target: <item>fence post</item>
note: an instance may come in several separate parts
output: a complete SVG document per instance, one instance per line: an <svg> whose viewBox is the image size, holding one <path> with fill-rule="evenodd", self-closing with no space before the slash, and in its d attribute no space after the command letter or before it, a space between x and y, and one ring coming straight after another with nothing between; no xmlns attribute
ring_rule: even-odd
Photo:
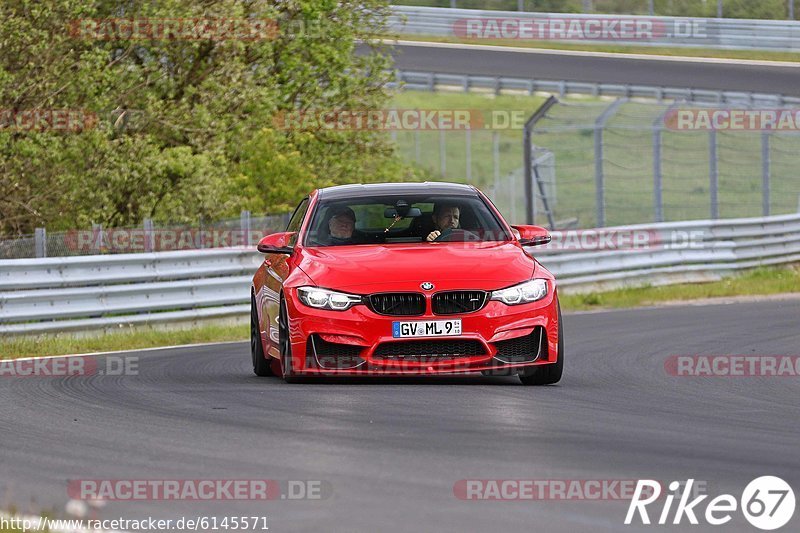
<svg viewBox="0 0 800 533"><path fill-rule="evenodd" d="M662 160L662 139L666 116L678 105L677 101L668 106L653 122L653 166L654 182L653 189L654 211L654 222L664 222L663 199L663 183Z"/></svg>
<svg viewBox="0 0 800 533"><path fill-rule="evenodd" d="M709 163L710 215L711 219L717 219L719 216L718 188L719 183L718 168L717 145L717 137L716 130L711 129L709 135Z"/></svg>
<svg viewBox="0 0 800 533"><path fill-rule="evenodd" d="M770 145L770 134L767 132L763 132L761 139L762 178L762 215L766 217L770 215L770 198L771 194L770 187L771 168Z"/></svg>
<svg viewBox="0 0 800 533"><path fill-rule="evenodd" d="M789 20L794 20L795 18L795 0L789 0Z"/></svg>
<svg viewBox="0 0 800 533"><path fill-rule="evenodd" d="M450 7L452 8L456 8L457 6L457 0L450 0Z"/></svg>
<svg viewBox="0 0 800 533"><path fill-rule="evenodd" d="M499 145L499 131L493 131L492 134L493 163L493 170L494 186L496 190L499 183L500 176Z"/></svg>
<svg viewBox="0 0 800 533"><path fill-rule="evenodd" d="M653 128L653 136L652 140L653 146L653 164L654 182L653 186L654 210L654 222L659 223L664 221L663 204L663 189L662 166L661 152L662 130L662 115L655 122Z"/></svg>
<svg viewBox="0 0 800 533"><path fill-rule="evenodd" d="M153 223L151 218L145 218L143 222L144 236L144 240L145 252L154 252L154 244Z"/></svg>
<svg viewBox="0 0 800 533"><path fill-rule="evenodd" d="M649 0L648 3L648 11L650 16L654 16L654 0Z"/></svg>
<svg viewBox="0 0 800 533"><path fill-rule="evenodd" d="M440 164L440 173L442 178L446 177L446 168L447 170L446 161L446 141L445 132L442 128L439 131Z"/></svg>
<svg viewBox="0 0 800 533"><path fill-rule="evenodd" d="M465 150L466 177L467 183L472 184L472 130L468 127L465 132L466 135L465 140L466 145Z"/></svg>
<svg viewBox="0 0 800 533"><path fill-rule="evenodd" d="M593 11L592 0L583 0L582 3L582 12L585 13L590 13Z"/></svg>
<svg viewBox="0 0 800 533"><path fill-rule="evenodd" d="M723 18L723 0L717 0L717 18Z"/></svg>
<svg viewBox="0 0 800 533"><path fill-rule="evenodd" d="M421 152L420 137L420 133L418 129L414 129L414 141L415 159L417 164L421 164Z"/></svg>
<svg viewBox="0 0 800 533"><path fill-rule="evenodd" d="M35 258L43 258L47 257L46 228L35 228L34 238Z"/></svg>
<svg viewBox="0 0 800 533"><path fill-rule="evenodd" d="M627 100L624 99L618 99L601 113L595 122L594 135L595 169L595 185L596 189L595 199L597 218L597 227L604 227L606 223L605 216L605 194L604 179L603 156L603 131L608 121L622 104Z"/></svg>
<svg viewBox="0 0 800 533"><path fill-rule="evenodd" d="M99 253L103 250L106 245L105 240L105 236L103 232L103 228L102 224L96 224L92 223L92 243L91 247L95 253Z"/></svg>
<svg viewBox="0 0 800 533"><path fill-rule="evenodd" d="M548 110L558 103L558 98L551 95L525 123L523 132L524 176L524 190L526 205L525 224L535 224L536 214L535 181L534 170L534 164L532 142L533 129L538 121L545 117ZM553 217L547 208L548 217Z"/></svg>
<svg viewBox="0 0 800 533"><path fill-rule="evenodd" d="M240 214L240 230L243 236L242 242L244 246L250 246L251 244L250 238L251 228L251 214L249 210L242 210Z"/></svg>
<svg viewBox="0 0 800 533"><path fill-rule="evenodd" d="M524 12L525 10L524 4L524 0L518 0L518 11L520 12Z"/></svg>

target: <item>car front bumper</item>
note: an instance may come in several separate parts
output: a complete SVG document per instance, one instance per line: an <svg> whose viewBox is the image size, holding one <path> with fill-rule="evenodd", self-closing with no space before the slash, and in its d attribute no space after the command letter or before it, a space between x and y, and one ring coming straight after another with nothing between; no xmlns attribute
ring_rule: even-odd
<svg viewBox="0 0 800 533"><path fill-rule="evenodd" d="M513 306L490 300L478 311L457 315L436 315L429 312L416 316L386 316L375 313L367 305L357 305L345 311L330 311L311 308L299 302L296 290L287 290L290 339L292 347L292 370L295 375L405 375L454 374L489 371L493 374L515 373L526 367L556 363L558 351L558 303L556 291L553 285L546 297L536 302ZM440 320L461 319L463 333L458 336L411 338L397 339L392 334L394 322Z"/></svg>

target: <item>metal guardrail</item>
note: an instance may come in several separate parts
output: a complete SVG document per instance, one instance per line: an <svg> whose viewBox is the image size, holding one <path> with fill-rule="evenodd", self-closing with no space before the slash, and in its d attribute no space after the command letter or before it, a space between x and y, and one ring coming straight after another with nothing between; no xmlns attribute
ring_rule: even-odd
<svg viewBox="0 0 800 533"><path fill-rule="evenodd" d="M153 253L10 260L0 261L0 333L34 333L91 329L138 323L157 323L241 315L249 310L248 289L251 276L263 258L251 248L234 248Z"/></svg>
<svg viewBox="0 0 800 533"><path fill-rule="evenodd" d="M540 262L557 274L559 285L580 290L590 289L594 290L646 283L654 285L713 280L742 269L781 264L800 262L800 214L758 218L675 222L652 225L639 225L572 232L552 232L555 244L531 250ZM578 241L587 234L594 240L595 236L610 235L636 236L642 241L641 245L623 249L596 250L591 247L570 248L569 240Z"/></svg>
<svg viewBox="0 0 800 533"><path fill-rule="evenodd" d="M467 20L503 19L517 21L534 21L547 26L551 20L565 23L564 37L572 36L566 31L572 23L578 28L587 28L586 21L639 20L646 24L652 24L652 37L634 39L624 42L645 46L693 47L723 49L786 51L793 52L800 51L800 21L708 18L695 18L585 14L543 13L426 7L392 6L392 15L389 20L389 29L395 33L453 37L466 35ZM609 38L593 39L584 37L580 39L558 38L562 42L585 42L608 44ZM497 38L505 35L501 26ZM485 36L486 32L477 34Z"/></svg>
<svg viewBox="0 0 800 533"><path fill-rule="evenodd" d="M633 85L528 79L522 78L492 77L463 74L449 74L426 72L395 70L395 82L389 86L401 84L405 90L434 91L444 88L455 88L463 91L482 90L498 94L502 92L524 92L528 94L543 92L563 96L571 94L653 99L662 102L666 100L703 103L775 106L800 105L800 97L791 97L782 95L731 91L703 90L699 89Z"/></svg>
<svg viewBox="0 0 800 533"><path fill-rule="evenodd" d="M104 328L130 324L167 322L244 315L249 311L248 292L251 276L261 261L261 255L250 249L238 248L105 256L10 260L0 261L0 334L36 333ZM800 261L800 214L761 218L680 222L568 232L553 232L554 245L529 249L543 264L557 275L559 285L573 291L646 283L657 285L670 283L716 279L740 269ZM570 239L577 243L587 236L599 236L632 235L643 245L629 249L596 250L589 246L571 247Z"/></svg>

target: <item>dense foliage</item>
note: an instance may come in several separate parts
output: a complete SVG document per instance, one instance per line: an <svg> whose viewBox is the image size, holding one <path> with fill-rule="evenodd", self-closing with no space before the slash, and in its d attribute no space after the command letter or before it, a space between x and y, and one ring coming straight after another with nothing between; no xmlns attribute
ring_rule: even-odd
<svg viewBox="0 0 800 533"><path fill-rule="evenodd" d="M305 193L318 186L359 181L414 178L394 157L385 133L319 130L290 131L274 128L273 116L289 110L356 108L371 109L384 105L389 59L373 37L382 31L387 11L385 0L124 0L3 0L0 4L0 234L27 233L39 225L53 230L98 223L107 226L135 225L147 216L157 220L188 221L237 215L245 207L257 213L286 211ZM191 18L277 21L277 31L262 39L198 38L122 39L119 33L98 40L97 33L76 30L89 19L161 20ZM21 117L26 113L56 109L97 116L97 122L76 120L72 128L55 128L53 120L38 129ZM356 55L357 42L364 42L377 53Z"/></svg>

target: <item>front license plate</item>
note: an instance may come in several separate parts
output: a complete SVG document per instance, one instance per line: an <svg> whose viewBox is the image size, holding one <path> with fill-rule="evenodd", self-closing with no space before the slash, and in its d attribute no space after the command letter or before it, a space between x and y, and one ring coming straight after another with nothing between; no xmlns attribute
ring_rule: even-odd
<svg viewBox="0 0 800 533"><path fill-rule="evenodd" d="M420 337L457 336L461 335L461 319L455 320L425 321L401 322L393 322L393 338Z"/></svg>

